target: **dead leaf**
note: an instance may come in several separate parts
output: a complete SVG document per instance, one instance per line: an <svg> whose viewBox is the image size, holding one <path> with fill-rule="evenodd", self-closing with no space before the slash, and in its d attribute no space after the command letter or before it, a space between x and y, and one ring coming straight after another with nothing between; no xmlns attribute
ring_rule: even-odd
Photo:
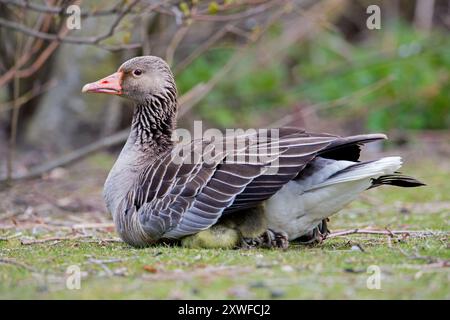
<svg viewBox="0 0 450 320"><path fill-rule="evenodd" d="M148 272L151 273L156 273L158 272L157 268L154 267L149 265L144 265L143 269Z"/></svg>

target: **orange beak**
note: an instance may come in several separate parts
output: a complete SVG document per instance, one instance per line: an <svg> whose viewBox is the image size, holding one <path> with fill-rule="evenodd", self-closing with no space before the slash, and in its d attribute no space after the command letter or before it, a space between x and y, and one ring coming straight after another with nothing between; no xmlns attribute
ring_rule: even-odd
<svg viewBox="0 0 450 320"><path fill-rule="evenodd" d="M119 71L95 82L84 85L81 92L102 93L117 95L122 95L122 87L121 87L123 72Z"/></svg>

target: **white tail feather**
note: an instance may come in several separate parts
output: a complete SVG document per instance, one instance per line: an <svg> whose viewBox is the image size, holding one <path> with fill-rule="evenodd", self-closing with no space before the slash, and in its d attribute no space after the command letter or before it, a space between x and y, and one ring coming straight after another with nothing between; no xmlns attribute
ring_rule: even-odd
<svg viewBox="0 0 450 320"><path fill-rule="evenodd" d="M333 178L328 179L321 183L313 186L305 191L310 191L327 186L339 183L361 180L371 178L376 178L380 176L393 173L399 169L402 165L402 161L401 157L396 156L394 157L386 157L373 162L369 162L363 165L358 165L350 170L346 171L341 174L336 174Z"/></svg>

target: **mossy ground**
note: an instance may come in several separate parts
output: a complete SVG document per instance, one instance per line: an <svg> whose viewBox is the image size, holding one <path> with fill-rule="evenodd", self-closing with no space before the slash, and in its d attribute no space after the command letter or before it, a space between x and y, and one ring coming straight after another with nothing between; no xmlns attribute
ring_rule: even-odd
<svg viewBox="0 0 450 320"><path fill-rule="evenodd" d="M448 242L450 203L450 178L448 161L434 159L410 161L402 170L428 183L428 187L409 189L386 187L368 191L360 199L332 218L329 226L332 231L357 228L431 231L435 233L421 236L351 235L327 239L324 243L314 246L293 245L287 250L210 250L160 246L137 250L121 242L107 241L117 237L112 228L78 229L76 234L86 234L92 237L22 245L22 241L33 240L54 236L65 237L75 235L70 227L77 223L101 223L109 221L102 206L100 197L101 183L111 162L110 156L98 155L85 161L83 169L77 166L66 171L63 180L58 176L33 184L21 183L2 194L3 200L18 197L10 206L4 204L0 217L12 216L0 220L0 298L41 299L51 298L144 299L151 298L212 299L254 298L309 299L412 299L427 298L450 299L449 247ZM77 264L82 274L80 290L70 290L66 287L67 267ZM379 266L381 273L381 289L367 288L368 266ZM47 200L33 200L37 193L45 195ZM20 208L19 213L10 214L11 206ZM53 202L47 199L51 196L57 199ZM54 203L46 207L47 202Z"/></svg>

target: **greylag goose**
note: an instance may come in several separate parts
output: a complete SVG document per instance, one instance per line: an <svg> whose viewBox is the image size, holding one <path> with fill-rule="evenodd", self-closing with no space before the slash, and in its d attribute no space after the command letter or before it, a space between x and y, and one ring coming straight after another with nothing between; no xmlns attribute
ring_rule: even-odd
<svg viewBox="0 0 450 320"><path fill-rule="evenodd" d="M280 128L276 130L248 132L221 139L195 139L186 143L177 142L173 137L177 112L177 88L169 66L160 57L142 56L128 60L112 75L84 86L82 92L103 93L121 96L132 100L135 104L130 134L105 183L104 198L120 236L126 243L138 247L147 246L160 241L180 241L187 246L234 247L242 244L286 247L289 241L300 239L308 241L320 239L327 232L326 221L365 190L382 185L409 187L422 186L420 181L397 172L402 163L400 157L387 157L373 161L359 162L360 146L366 143L387 138L382 134L367 134L343 137L322 133L313 133L295 128Z"/></svg>

